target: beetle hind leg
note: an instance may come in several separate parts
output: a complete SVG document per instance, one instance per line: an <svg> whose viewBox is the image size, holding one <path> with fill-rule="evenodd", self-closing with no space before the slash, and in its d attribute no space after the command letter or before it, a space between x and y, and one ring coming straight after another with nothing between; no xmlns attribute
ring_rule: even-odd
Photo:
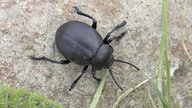
<svg viewBox="0 0 192 108"><path fill-rule="evenodd" d="M40 57L36 57L30 56L31 59L36 60L45 60L53 63L62 64L67 64L71 62L68 60L64 60L58 61L50 59L44 56Z"/></svg>
<svg viewBox="0 0 192 108"><path fill-rule="evenodd" d="M80 11L78 7L74 6L75 9L78 15L81 15L89 18L93 20L93 22L92 26L95 30L97 27L97 21L91 16L81 11Z"/></svg>

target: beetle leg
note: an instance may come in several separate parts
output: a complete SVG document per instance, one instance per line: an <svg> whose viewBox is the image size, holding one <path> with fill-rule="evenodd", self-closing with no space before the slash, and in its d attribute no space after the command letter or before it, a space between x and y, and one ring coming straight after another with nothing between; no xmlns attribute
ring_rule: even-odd
<svg viewBox="0 0 192 108"><path fill-rule="evenodd" d="M115 61L113 62L118 62L128 64L133 67L138 71L140 70L140 69L131 63L121 60L116 59L112 59Z"/></svg>
<svg viewBox="0 0 192 108"><path fill-rule="evenodd" d="M119 24L110 31L105 37L103 41L105 44L108 44L108 39L111 35L112 33L125 25L126 25L126 21L123 21L123 22Z"/></svg>
<svg viewBox="0 0 192 108"><path fill-rule="evenodd" d="M128 32L126 31L122 33L115 37L109 38L107 41L108 45L110 43L115 39L116 41L120 41L118 40L123 39L121 38L125 36L124 35Z"/></svg>
<svg viewBox="0 0 192 108"><path fill-rule="evenodd" d="M93 77L96 81L100 82L102 80L99 78L95 77L95 74L96 70L92 68L92 73L91 73Z"/></svg>
<svg viewBox="0 0 192 108"><path fill-rule="evenodd" d="M87 70L88 66L85 66L82 71L82 73L78 76L79 77L75 79L71 85L69 91L71 91L75 86L79 80L85 72Z"/></svg>
<svg viewBox="0 0 192 108"><path fill-rule="evenodd" d="M95 30L97 27L97 21L91 16L87 14L80 11L78 7L74 6L75 9L78 15L81 15L89 18L93 20L93 22L92 26Z"/></svg>
<svg viewBox="0 0 192 108"><path fill-rule="evenodd" d="M71 62L68 60L64 60L58 61L52 60L44 56L40 57L36 57L30 56L31 59L36 60L45 60L53 63L62 64L67 64Z"/></svg>
<svg viewBox="0 0 192 108"><path fill-rule="evenodd" d="M122 90L123 90L114 77L112 73L112 71L109 67L109 73L110 73L112 78L118 87Z"/></svg>

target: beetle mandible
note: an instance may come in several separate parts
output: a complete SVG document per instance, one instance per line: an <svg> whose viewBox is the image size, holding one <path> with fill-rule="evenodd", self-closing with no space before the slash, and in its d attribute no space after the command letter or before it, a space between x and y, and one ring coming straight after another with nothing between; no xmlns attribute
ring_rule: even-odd
<svg viewBox="0 0 192 108"><path fill-rule="evenodd" d="M93 22L92 26L80 21L70 21L65 23L58 28L56 32L55 39L56 46L59 51L66 59L67 60L56 61L48 58L44 56L40 57L35 57L31 56L31 59L38 60L46 60L50 62L61 64L67 64L71 62L84 66L84 67L81 73L74 81L71 85L69 90L71 91L74 88L78 81L83 75L87 69L90 64L92 66L92 70L91 74L95 80L100 81L100 78L97 78L95 75L96 70L100 70L104 68L108 68L111 76L114 81L118 87L122 90L122 89L114 77L110 68L113 63L115 62L119 62L131 65L132 66L136 69L139 70L136 66L128 62L122 60L114 59L113 54L112 56L113 50L112 45L108 45L114 40L115 40L119 41L126 33L126 31L122 33L115 37L110 38L110 37L112 33L125 25L126 25L126 21L124 21L116 26L106 35L104 39L102 39L101 35L96 31L97 25L97 21L91 16L81 11L80 11L78 7L74 6L75 9L78 15L81 15L90 18Z"/></svg>

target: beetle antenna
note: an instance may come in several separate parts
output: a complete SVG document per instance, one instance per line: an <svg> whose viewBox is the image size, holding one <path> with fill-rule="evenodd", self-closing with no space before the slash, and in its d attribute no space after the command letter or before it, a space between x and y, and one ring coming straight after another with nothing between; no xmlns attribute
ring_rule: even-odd
<svg viewBox="0 0 192 108"><path fill-rule="evenodd" d="M114 77L112 73L112 71L109 67L108 70L109 68L109 73L110 73L112 78L117 86L122 90L124 90L122 88L118 83Z"/></svg>
<svg viewBox="0 0 192 108"><path fill-rule="evenodd" d="M113 62L119 62L123 63L128 64L133 67L137 70L139 71L140 69L131 63L121 60L116 59L112 59L115 61Z"/></svg>

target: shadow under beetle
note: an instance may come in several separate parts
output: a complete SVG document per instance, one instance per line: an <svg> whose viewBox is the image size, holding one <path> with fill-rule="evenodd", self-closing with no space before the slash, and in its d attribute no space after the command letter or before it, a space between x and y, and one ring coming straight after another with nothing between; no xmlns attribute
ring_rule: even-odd
<svg viewBox="0 0 192 108"><path fill-rule="evenodd" d="M87 14L82 12L75 6L74 5L75 11L76 9L77 14L90 18L93 22L92 26L80 21L70 21L62 25L57 29L55 37L55 41L57 48L60 52L66 59L66 60L57 61L53 60L50 59L44 56L40 57L35 57L31 56L31 59L38 60L46 60L50 62L61 64L67 64L71 62L84 66L84 67L81 73L74 81L71 85L69 90L71 91L75 86L79 79L80 79L87 69L90 64L92 67L92 75L95 80L100 81L100 79L96 77L95 78L95 74L96 70L100 70L104 68L108 68L112 78L118 87L122 90L122 89L114 77L110 68L113 63L115 62L119 62L123 63L128 64L139 70L139 68L128 62L121 60L114 59L113 54L112 56L113 50L112 45L108 45L114 40L120 40L126 33L126 31L122 33L115 37L110 38L110 37L112 33L125 25L126 25L126 21L124 21L115 27L106 35L104 39L103 40L101 36L100 35L96 30L97 26L97 21L91 16Z"/></svg>

